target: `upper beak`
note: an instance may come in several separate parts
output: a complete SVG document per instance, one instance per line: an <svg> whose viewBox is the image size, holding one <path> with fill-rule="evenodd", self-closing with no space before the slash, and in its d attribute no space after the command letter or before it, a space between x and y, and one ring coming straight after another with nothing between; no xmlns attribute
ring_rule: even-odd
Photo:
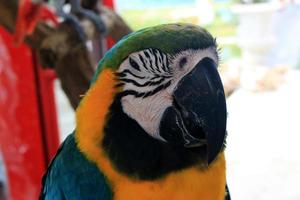
<svg viewBox="0 0 300 200"><path fill-rule="evenodd" d="M209 164L214 160L221 150L225 139L227 114L225 97L222 83L215 63L209 58L203 58L194 68L194 69L181 79L176 88L173 94L173 106L167 108L162 118L160 126L160 135L169 142L183 145L188 148L206 145L207 164Z"/></svg>

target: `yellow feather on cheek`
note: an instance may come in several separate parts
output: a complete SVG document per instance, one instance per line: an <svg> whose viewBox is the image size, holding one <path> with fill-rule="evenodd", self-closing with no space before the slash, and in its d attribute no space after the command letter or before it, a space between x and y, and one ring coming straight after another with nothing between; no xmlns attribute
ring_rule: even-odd
<svg viewBox="0 0 300 200"><path fill-rule="evenodd" d="M107 178L112 188L115 200L201 200L223 200L225 191L225 160L223 152L220 154L215 162L206 170L200 169L196 166L175 172L171 173L165 177L161 179L153 181L142 181L134 180L116 171L109 159L106 156L101 146L103 135L103 130L105 123L105 119L116 92L114 85L116 84L113 71L105 69L101 73L96 81L86 95L78 108L76 113L77 127L75 136L80 150L86 155L88 159L96 163L99 169Z"/></svg>

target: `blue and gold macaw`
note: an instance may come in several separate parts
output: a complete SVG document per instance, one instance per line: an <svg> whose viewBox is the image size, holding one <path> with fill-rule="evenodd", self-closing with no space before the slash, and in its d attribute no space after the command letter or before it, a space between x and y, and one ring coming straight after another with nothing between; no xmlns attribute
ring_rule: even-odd
<svg viewBox="0 0 300 200"><path fill-rule="evenodd" d="M223 200L229 197L226 187L225 159L224 154L226 131L226 105L223 87L217 69L219 59L215 39L206 31L198 26L187 24L166 24L140 30L125 37L110 50L106 54L99 64L97 72L89 89L76 111L76 130L66 138L43 178L43 186L40 199L53 200L195 200Z"/></svg>

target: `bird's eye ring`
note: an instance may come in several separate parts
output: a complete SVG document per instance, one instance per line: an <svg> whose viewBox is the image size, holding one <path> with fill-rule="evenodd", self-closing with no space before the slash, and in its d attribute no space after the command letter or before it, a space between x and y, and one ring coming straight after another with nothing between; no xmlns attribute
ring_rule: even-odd
<svg viewBox="0 0 300 200"><path fill-rule="evenodd" d="M182 69L187 62L187 58L185 57L184 57L180 59L179 64L180 69Z"/></svg>

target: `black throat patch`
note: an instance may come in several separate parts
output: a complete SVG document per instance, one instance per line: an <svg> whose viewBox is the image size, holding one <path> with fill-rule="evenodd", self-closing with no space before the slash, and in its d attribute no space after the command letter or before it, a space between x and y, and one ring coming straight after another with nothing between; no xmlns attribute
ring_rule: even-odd
<svg viewBox="0 0 300 200"><path fill-rule="evenodd" d="M102 145L104 150L116 169L120 172L132 178L144 180L152 180L161 178L171 172L183 169L196 164L199 165L199 168L204 168L201 161L203 157L201 148L195 148L187 149L182 146L173 146L153 138L147 134L144 130L138 123L123 112L121 104L120 97L117 96L110 108L110 112L107 117L107 122L103 132L105 132Z"/></svg>

